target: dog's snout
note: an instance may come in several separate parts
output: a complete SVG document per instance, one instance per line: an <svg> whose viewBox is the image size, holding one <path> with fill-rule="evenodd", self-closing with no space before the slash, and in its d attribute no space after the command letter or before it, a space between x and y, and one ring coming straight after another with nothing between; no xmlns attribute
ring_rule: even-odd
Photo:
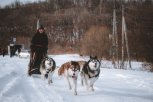
<svg viewBox="0 0 153 102"><path fill-rule="evenodd" d="M45 74L45 78L48 78L48 74Z"/></svg>

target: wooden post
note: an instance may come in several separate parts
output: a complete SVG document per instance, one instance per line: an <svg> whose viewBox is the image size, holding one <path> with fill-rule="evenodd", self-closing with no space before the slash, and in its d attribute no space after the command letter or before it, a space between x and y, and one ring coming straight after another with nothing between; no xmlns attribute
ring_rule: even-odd
<svg viewBox="0 0 153 102"><path fill-rule="evenodd" d="M124 8L122 5L122 58L121 67L123 70L124 66L124 41L126 44L126 50L127 52L129 65L130 69L132 68L131 65L130 55L129 50L128 41L127 32L125 19L124 14Z"/></svg>
<svg viewBox="0 0 153 102"><path fill-rule="evenodd" d="M114 26L115 24L114 29L115 39L114 37L115 41L115 49L117 61L117 68L119 68L119 64L118 51L118 40L117 31L117 27L116 22L117 24L116 19L116 10L113 11L115 11L114 16L115 20L114 18Z"/></svg>
<svg viewBox="0 0 153 102"><path fill-rule="evenodd" d="M116 49L115 49L117 60L117 68L119 68L119 64L118 51L118 40L117 31L117 27L116 22L117 24L116 19L116 10L115 12L115 23L114 21L115 25L115 29L114 27L115 31L115 41Z"/></svg>
<svg viewBox="0 0 153 102"><path fill-rule="evenodd" d="M123 17L124 13L124 9L122 4L122 59L120 68L123 69L124 69L124 26L123 28L124 22L123 21L124 15Z"/></svg>
<svg viewBox="0 0 153 102"><path fill-rule="evenodd" d="M112 51L113 49L112 55L113 53L112 58L112 63L113 63L115 68L119 68L119 64L118 53L118 42L117 31L116 18L116 12L115 7L115 3L114 1L114 5L113 16L113 27L112 40ZM117 61L117 66L116 63L116 59Z"/></svg>
<svg viewBox="0 0 153 102"><path fill-rule="evenodd" d="M115 69L116 67L115 59L115 55L116 51L115 53L116 49L115 38L115 34L116 30L115 32L116 28L115 30L116 23L115 25L116 21L116 12L114 7L113 14L113 27L112 40L112 64L114 64Z"/></svg>
<svg viewBox="0 0 153 102"><path fill-rule="evenodd" d="M128 41L127 33L125 20L124 15L123 17L124 28L125 40L126 44L126 48L127 52L129 65L129 66L131 70L131 65L130 54L129 50Z"/></svg>

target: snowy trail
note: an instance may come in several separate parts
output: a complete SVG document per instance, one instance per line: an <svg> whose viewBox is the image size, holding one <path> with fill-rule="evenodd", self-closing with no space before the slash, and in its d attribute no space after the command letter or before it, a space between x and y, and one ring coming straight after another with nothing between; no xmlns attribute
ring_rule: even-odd
<svg viewBox="0 0 153 102"><path fill-rule="evenodd" d="M26 74L26 69L23 70L23 63L18 60L19 61L15 61L16 59L14 61L7 66L7 68L9 67L10 69L13 65L14 67L14 69L12 70L8 69L9 71L5 73L1 76L0 77L1 82L4 82L0 84L0 102L63 102L62 99L62 97L57 94L52 90L51 90L47 84L42 82L42 80L34 77L28 77ZM3 60L1 64L0 63L1 68L6 66L6 63L8 62L4 62L4 59L1 60ZM49 90L51 91L46 91L46 89ZM57 98L55 101L55 97ZM24 59L19 59L22 60ZM27 62L26 65L27 67ZM14 59L13 57L12 59ZM38 99L39 97L39 101Z"/></svg>
<svg viewBox="0 0 153 102"><path fill-rule="evenodd" d="M46 98L41 101L44 101L45 100L45 102L51 102L49 101L54 102L63 102L62 96L61 96L56 92L55 91L52 87L53 86L49 85L39 78L39 79L32 78L34 84L32 84L36 86L35 87L40 95L41 96L43 96L43 98Z"/></svg>
<svg viewBox="0 0 153 102"><path fill-rule="evenodd" d="M76 97L73 93L73 91L68 89L68 85L66 80L62 77L63 78L59 78L57 74L58 68L56 70L53 76L53 83L50 85L47 84L47 80L43 80L39 77L41 76L36 76L28 77L27 74L27 67L29 60L30 59L21 59L17 57L10 58L9 56L4 57L0 56L0 73L1 71L0 78L0 102L80 102L80 101L84 102L88 101L89 102L140 102L153 102L153 73L142 71L125 70L101 68L101 73L99 78L95 84L95 92L87 91L85 87L82 87L80 82L80 78L79 76L78 85L78 94ZM51 55L51 56L56 62L57 66L59 66L65 62L72 60L88 60L88 58L83 58L76 54L72 54L74 55Z"/></svg>

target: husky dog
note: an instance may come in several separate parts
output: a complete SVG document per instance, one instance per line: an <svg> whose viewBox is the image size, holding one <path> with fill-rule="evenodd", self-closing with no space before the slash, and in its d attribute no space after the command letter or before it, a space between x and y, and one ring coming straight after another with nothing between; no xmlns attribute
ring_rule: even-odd
<svg viewBox="0 0 153 102"><path fill-rule="evenodd" d="M53 81L52 80L52 76L55 70L56 66L56 65L55 61L51 58L49 58L47 57L43 59L40 66L40 70L42 79L44 80L45 78L48 79L48 84L52 83Z"/></svg>
<svg viewBox="0 0 153 102"><path fill-rule="evenodd" d="M71 84L73 83L69 82L72 80L74 85L74 94L77 95L77 82L78 74L80 70L80 66L79 66L78 62L74 61L69 61L71 62L67 62L65 63L59 68L58 73L59 76L64 75L66 78L68 82L69 87L70 91L72 88Z"/></svg>
<svg viewBox="0 0 153 102"><path fill-rule="evenodd" d="M94 90L93 86L95 82L99 77L100 71L100 62L97 58L97 56L93 57L90 56L90 60L83 65L83 70L82 68L81 74L82 86L84 82L87 88L88 91L89 87L93 92Z"/></svg>

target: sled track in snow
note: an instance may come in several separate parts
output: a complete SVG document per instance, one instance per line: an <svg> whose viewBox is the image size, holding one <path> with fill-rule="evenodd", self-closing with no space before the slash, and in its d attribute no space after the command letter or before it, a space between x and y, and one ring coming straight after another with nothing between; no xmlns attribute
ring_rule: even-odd
<svg viewBox="0 0 153 102"><path fill-rule="evenodd" d="M13 69L15 70L10 69L12 70L10 72L3 74L0 78L0 79L3 83L0 84L0 100L2 96L3 96L16 85L19 81L18 81L21 77L17 74L19 69ZM12 66L16 65L15 66L17 65L14 63L12 64L14 65L10 65L9 67L11 68L11 67Z"/></svg>
<svg viewBox="0 0 153 102"><path fill-rule="evenodd" d="M40 79L42 78L37 79L39 78L33 78L32 76L31 81L31 83L33 87L36 91L38 94L38 95L42 101L39 102L63 102L63 100L62 96L61 96L57 93L56 93L52 87L52 85L48 85L48 84L44 82L45 81Z"/></svg>
<svg viewBox="0 0 153 102"><path fill-rule="evenodd" d="M12 80L8 82L0 93L0 100L1 98L1 97L5 95L12 87L16 85L16 84L20 78L19 76L12 79Z"/></svg>
<svg viewBox="0 0 153 102"><path fill-rule="evenodd" d="M0 87L0 94L1 92L7 84L11 82L11 81L15 79L13 77L17 76L16 75L16 73L12 72L10 73L8 73L0 77L1 82Z"/></svg>

